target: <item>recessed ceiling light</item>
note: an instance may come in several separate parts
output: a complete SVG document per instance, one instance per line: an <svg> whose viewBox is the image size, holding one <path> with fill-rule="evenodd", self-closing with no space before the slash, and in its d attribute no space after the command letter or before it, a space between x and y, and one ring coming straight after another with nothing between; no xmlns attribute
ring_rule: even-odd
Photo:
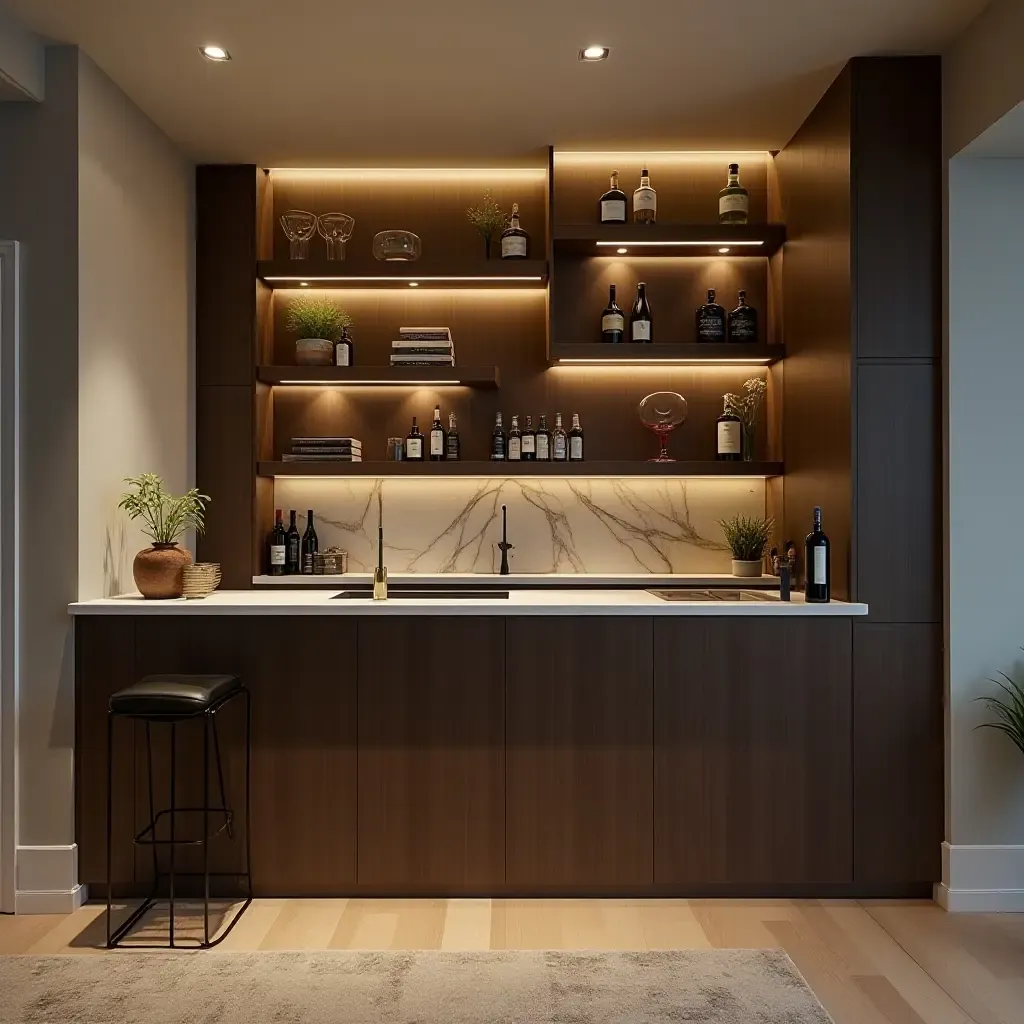
<svg viewBox="0 0 1024 1024"><path fill-rule="evenodd" d="M409 282L409 287L414 288L419 286L418 282L412 281L414 282Z"/></svg>
<svg viewBox="0 0 1024 1024"><path fill-rule="evenodd" d="M223 62L231 60L231 56L226 49L218 45L211 44L200 47L200 51L207 59L217 62Z"/></svg>
<svg viewBox="0 0 1024 1024"><path fill-rule="evenodd" d="M629 251L625 248L619 248L616 250L618 254L625 254Z"/></svg>
<svg viewBox="0 0 1024 1024"><path fill-rule="evenodd" d="M309 283L306 281L301 281L300 284L301 287L309 287Z"/></svg>
<svg viewBox="0 0 1024 1024"><path fill-rule="evenodd" d="M593 62L605 60L609 55L610 51L608 47L597 45L592 45L582 48L579 52L579 60L587 62Z"/></svg>
<svg viewBox="0 0 1024 1024"><path fill-rule="evenodd" d="M727 247L722 247L718 249L718 253L725 254L727 253L731 250Z"/></svg>

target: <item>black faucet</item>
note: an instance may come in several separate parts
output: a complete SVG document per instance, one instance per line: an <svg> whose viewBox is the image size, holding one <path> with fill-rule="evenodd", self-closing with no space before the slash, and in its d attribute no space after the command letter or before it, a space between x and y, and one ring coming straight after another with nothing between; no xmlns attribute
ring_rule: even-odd
<svg viewBox="0 0 1024 1024"><path fill-rule="evenodd" d="M502 541L497 545L501 552L501 563L499 573L501 575L510 575L510 570L508 560L508 551L515 547L507 542L507 506L502 504Z"/></svg>

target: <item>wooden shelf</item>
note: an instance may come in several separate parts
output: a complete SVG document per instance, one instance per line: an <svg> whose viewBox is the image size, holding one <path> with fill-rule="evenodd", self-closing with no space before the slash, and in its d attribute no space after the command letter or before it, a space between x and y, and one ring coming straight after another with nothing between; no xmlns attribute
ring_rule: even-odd
<svg viewBox="0 0 1024 1024"><path fill-rule="evenodd" d="M350 367L326 366L258 366L257 380L270 385L314 386L459 386L483 389L497 389L499 382L499 372L496 366L354 366Z"/></svg>
<svg viewBox="0 0 1024 1024"><path fill-rule="evenodd" d="M424 260L408 262L388 261L367 266L365 262L354 264L344 261L328 261L320 259L261 261L257 262L257 277L272 288L300 288L305 281L309 288L345 288L349 287L408 288L413 281L420 287L463 288L518 288L545 287L548 277L547 261L497 259L466 264Z"/></svg>
<svg viewBox="0 0 1024 1024"><path fill-rule="evenodd" d="M635 364L672 362L682 365L770 365L785 357L785 345L727 343L717 344L680 343L626 344L582 343L563 342L550 344L549 361L555 365L579 362L587 364L622 363Z"/></svg>
<svg viewBox="0 0 1024 1024"><path fill-rule="evenodd" d="M298 463L292 462L258 462L257 474L264 477L293 476L354 477L406 476L529 477L609 477L614 478L643 476L664 477L764 477L783 475L783 462L742 462L682 461L667 463L636 461L594 461L578 463L560 462L486 462L482 461L434 462L404 462L372 461L359 463L327 462Z"/></svg>
<svg viewBox="0 0 1024 1024"><path fill-rule="evenodd" d="M591 224L556 226L554 230L554 247L556 255L570 254L582 256L675 257L713 256L746 257L768 257L775 253L785 241L786 234L785 225L773 224L723 225L705 224L663 224L647 225L630 223L623 225ZM617 248L627 248L627 254L618 254ZM728 254L719 251L728 247Z"/></svg>

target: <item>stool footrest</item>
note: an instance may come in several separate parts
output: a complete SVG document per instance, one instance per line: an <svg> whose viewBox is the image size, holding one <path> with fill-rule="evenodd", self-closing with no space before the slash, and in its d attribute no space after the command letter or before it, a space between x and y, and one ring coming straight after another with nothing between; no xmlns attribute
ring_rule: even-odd
<svg viewBox="0 0 1024 1024"><path fill-rule="evenodd" d="M136 845L149 846L157 845L170 846L201 846L226 830L232 830L234 815L234 811L228 808L220 807L177 807L172 810L164 809L158 812L152 822L137 833L133 840ZM222 814L226 817L224 823L218 828L210 832L206 839L158 839L155 835L157 824L162 816L178 815L188 813L205 813L212 814ZM152 838L144 838L151 833Z"/></svg>

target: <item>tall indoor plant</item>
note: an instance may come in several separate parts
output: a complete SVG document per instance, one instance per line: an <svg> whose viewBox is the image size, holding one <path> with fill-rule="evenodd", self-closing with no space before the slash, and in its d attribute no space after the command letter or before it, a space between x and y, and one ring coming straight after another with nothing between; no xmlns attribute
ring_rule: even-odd
<svg viewBox="0 0 1024 1024"><path fill-rule="evenodd" d="M153 544L136 555L133 564L133 575L137 588L144 597L154 599L178 598L182 596L183 584L182 569L193 560L188 548L178 548L178 539L191 527L201 534L205 527L205 504L212 499L193 488L177 498L166 493L161 476L151 473L124 479L131 489L123 493L118 505L133 520L141 520L143 532L152 539Z"/></svg>

